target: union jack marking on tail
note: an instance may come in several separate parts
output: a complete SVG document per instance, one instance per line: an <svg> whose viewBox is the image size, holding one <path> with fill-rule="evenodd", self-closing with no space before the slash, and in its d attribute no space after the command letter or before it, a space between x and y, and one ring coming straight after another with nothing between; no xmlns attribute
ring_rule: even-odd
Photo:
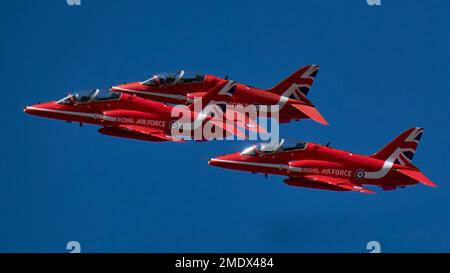
<svg viewBox="0 0 450 273"><path fill-rule="evenodd" d="M408 165L412 164L412 160L413 158L423 133L423 128L415 128L408 136L399 148L398 150L398 154L394 161L394 163L404 165Z"/></svg>
<svg viewBox="0 0 450 273"><path fill-rule="evenodd" d="M318 66L312 65L308 67L307 67L306 71L300 75L300 77L293 83L291 85L283 94L283 96L288 97L294 99L301 100L305 99L314 81L315 77L316 77L320 67Z"/></svg>
<svg viewBox="0 0 450 273"><path fill-rule="evenodd" d="M366 172L365 178L374 179L382 178L390 171L394 164L397 164L407 166L415 166L412 164L412 160L415 153L424 130L423 128L416 127L406 131L396 138L386 146L372 156L379 159L384 160L384 164L381 170L370 172Z"/></svg>

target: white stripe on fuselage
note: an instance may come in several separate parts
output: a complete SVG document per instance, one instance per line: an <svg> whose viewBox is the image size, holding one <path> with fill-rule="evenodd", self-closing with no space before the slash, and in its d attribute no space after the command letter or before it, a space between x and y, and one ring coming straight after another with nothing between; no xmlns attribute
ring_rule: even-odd
<svg viewBox="0 0 450 273"><path fill-rule="evenodd" d="M402 151L402 149L401 148L397 148L389 157L384 163L381 169L377 171L373 172L365 172L365 174L364 178L373 179L377 179L382 178L388 174L394 164L394 162L397 157Z"/></svg>
<svg viewBox="0 0 450 273"><path fill-rule="evenodd" d="M263 163L255 162L238 161L230 160L216 159L214 158L209 160L213 161L227 163L235 164L239 164L253 166L265 167L274 168L280 170L285 169L291 171L297 172L301 172L302 170L302 168L294 167L284 164Z"/></svg>
<svg viewBox="0 0 450 273"><path fill-rule="evenodd" d="M236 161L234 160L211 159L211 161L227 163L234 164L238 164L252 166L266 167L273 168L281 170L284 169L295 172L301 172L303 168L294 167L284 164L261 163L257 162ZM380 170L373 172L365 172L365 177L363 178L370 179L377 179L382 178L388 174L391 169L393 165L393 160L400 151L396 150L384 163L382 168Z"/></svg>
<svg viewBox="0 0 450 273"><path fill-rule="evenodd" d="M407 148L401 148L399 147L390 155L386 161L384 161L383 167L379 170L375 172L365 172L365 178L374 179L376 179L384 177L391 169L394 164L394 163L397 158L402 165L406 165L404 161L399 157L401 153L406 152L404 151L409 151L413 153L415 152L415 149ZM420 129L422 128L416 127L408 136L404 141L405 142L414 142L419 143L419 141L414 139L418 136L417 135L419 134L424 130ZM408 163L412 163L409 158L405 157L406 160L408 160Z"/></svg>
<svg viewBox="0 0 450 273"><path fill-rule="evenodd" d="M40 111L46 112L59 113L63 114L80 116L93 118L97 118L99 115L100 114L88 113L79 112L69 111L59 110L44 108L35 107L29 106L30 107L26 107L26 109Z"/></svg>
<svg viewBox="0 0 450 273"><path fill-rule="evenodd" d="M38 111L56 113L69 115L87 117L95 119L103 119L109 121L115 121L118 119L117 118L95 113L88 113L69 111L52 109L35 107L29 106L30 107L26 107L26 109Z"/></svg>
<svg viewBox="0 0 450 273"><path fill-rule="evenodd" d="M290 168L289 165L281 164L264 163L252 162L240 161L228 160L218 159L212 158L214 159L210 159L210 161L221 162L225 163L238 164L253 166L266 167L280 169L278 170L284 169L288 169Z"/></svg>

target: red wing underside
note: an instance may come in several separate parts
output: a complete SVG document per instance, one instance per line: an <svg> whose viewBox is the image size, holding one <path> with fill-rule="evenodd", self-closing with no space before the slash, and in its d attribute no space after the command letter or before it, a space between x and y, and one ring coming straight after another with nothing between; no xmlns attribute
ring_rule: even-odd
<svg viewBox="0 0 450 273"><path fill-rule="evenodd" d="M355 191L363 193L376 193L373 191L368 189L352 183L347 179L341 178L337 178L328 176L320 175L308 175L304 178L312 181L316 181L328 184L329 185L335 186L346 190Z"/></svg>
<svg viewBox="0 0 450 273"><path fill-rule="evenodd" d="M435 187L437 187L437 185L428 178L422 173L419 171L404 169L396 169L396 171L401 173L407 176L424 184L428 186Z"/></svg>
<svg viewBox="0 0 450 273"><path fill-rule="evenodd" d="M185 140L167 135L161 130L156 129L142 126L134 125L120 125L118 128L128 131L129 131L142 134L146 136L153 137L157 139L159 139L163 141L171 141L182 142Z"/></svg>
<svg viewBox="0 0 450 273"><path fill-rule="evenodd" d="M314 106L305 105L301 104L291 104L293 107L312 119L313 120L319 123L324 125L328 125L328 123Z"/></svg>

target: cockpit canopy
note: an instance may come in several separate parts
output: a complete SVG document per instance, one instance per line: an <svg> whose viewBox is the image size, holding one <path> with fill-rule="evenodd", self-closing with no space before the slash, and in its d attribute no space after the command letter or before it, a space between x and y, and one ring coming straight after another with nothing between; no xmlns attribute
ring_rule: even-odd
<svg viewBox="0 0 450 273"><path fill-rule="evenodd" d="M148 86L170 85L174 85L186 83L192 83L201 82L205 79L205 75L201 73L185 71L181 70L175 73L171 72L155 74L149 79L145 81L141 82L141 84Z"/></svg>
<svg viewBox="0 0 450 273"><path fill-rule="evenodd" d="M91 91L75 93L70 94L66 97L56 102L59 104L66 104L83 103L87 103L95 101L117 100L120 98L121 94L120 92L110 92L109 90L101 89L96 89Z"/></svg>
<svg viewBox="0 0 450 273"><path fill-rule="evenodd" d="M241 152L241 155L250 155L263 154L279 152L288 151L301 150L305 150L307 146L308 143L303 141L295 142L286 142L283 138L279 143L275 144L271 143L262 143L254 145L245 149Z"/></svg>

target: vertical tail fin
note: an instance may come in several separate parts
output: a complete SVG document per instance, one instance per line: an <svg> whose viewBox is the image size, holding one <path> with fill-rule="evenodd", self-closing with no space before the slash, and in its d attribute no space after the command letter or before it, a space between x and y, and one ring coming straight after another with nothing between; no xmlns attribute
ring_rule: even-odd
<svg viewBox="0 0 450 273"><path fill-rule="evenodd" d="M393 163L407 166L415 166L412 164L412 160L417 148L424 130L423 128L415 127L417 128L412 128L405 131L384 147L380 150L371 156L378 159L393 162Z"/></svg>
<svg viewBox="0 0 450 273"><path fill-rule="evenodd" d="M415 127L417 128L412 128L405 131L379 151L372 155L372 157L389 162L405 166L408 168L396 168L395 171L404 175L419 182L432 187L436 187L436 184L428 178L416 167L412 164L412 160L417 148L424 130L423 128Z"/></svg>
<svg viewBox="0 0 450 273"><path fill-rule="evenodd" d="M289 97L293 99L304 101L306 98L317 74L319 70L320 66L316 65L308 65L301 68L285 79L272 88L266 91L277 94L281 96Z"/></svg>

